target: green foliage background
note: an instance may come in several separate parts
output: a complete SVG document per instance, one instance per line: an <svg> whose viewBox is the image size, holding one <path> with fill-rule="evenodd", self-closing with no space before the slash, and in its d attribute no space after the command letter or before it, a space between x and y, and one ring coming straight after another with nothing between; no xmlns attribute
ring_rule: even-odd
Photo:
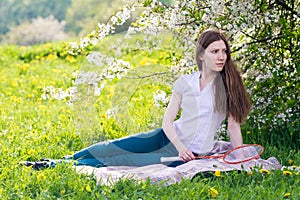
<svg viewBox="0 0 300 200"><path fill-rule="evenodd" d="M9 31L10 26L16 26L26 21L30 21L31 19L36 18L40 16L44 18L50 16L48 15L52 15L60 21L65 20L67 8L70 6L72 0L50 0L52 1L44 0L1 0L0 5L0 34L4 34Z"/></svg>
<svg viewBox="0 0 300 200"><path fill-rule="evenodd" d="M89 33L98 23L103 23L107 21L111 14L121 9L125 2L118 0L50 0L52 1L44 0L2 0L0 3L0 35L4 35L9 31L11 27L17 26L25 22L31 22L32 19L39 17L45 18L51 15L53 15L57 20L66 22L66 31L71 35L81 35ZM115 32L120 32L126 29L131 21L130 21L124 25L117 28Z"/></svg>

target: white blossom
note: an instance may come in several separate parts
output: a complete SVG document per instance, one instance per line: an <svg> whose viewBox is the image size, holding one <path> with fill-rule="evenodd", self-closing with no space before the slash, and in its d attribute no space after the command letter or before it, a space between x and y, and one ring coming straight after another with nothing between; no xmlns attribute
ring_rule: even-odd
<svg viewBox="0 0 300 200"><path fill-rule="evenodd" d="M166 92L161 90L157 90L154 94L153 97L155 106L159 108L162 107L166 107L168 104L170 99L171 98L167 96Z"/></svg>
<svg viewBox="0 0 300 200"><path fill-rule="evenodd" d="M180 47L183 53L180 57L173 56L173 62L169 72L174 76L182 74L190 73L197 69L194 56L195 42L201 31L210 27L224 30L231 40L231 48L239 50L232 56L239 61L241 69L245 71L243 77L249 84L248 92L252 95L255 110L261 114L258 116L252 116L248 118L257 124L258 128L263 127L262 124L270 123L270 126L275 126L293 116L293 110L278 110L273 119L269 119L267 114L269 109L277 105L273 102L275 97L281 95L285 96L285 100L290 100L297 99L294 94L285 95L286 86L280 86L277 91L266 86L263 91L271 95L267 96L261 93L257 92L257 87L276 76L288 77L282 68L286 66L294 66L294 70L290 70L288 75L295 78L291 80L299 80L295 64L289 51L283 51L278 58L276 54L270 50L269 46L260 43L259 40L265 38L257 38L258 30L271 29L269 36L272 39L263 42L267 43L281 34L282 30L282 25L280 22L282 15L278 9L270 9L262 10L260 5L253 1L243 0L236 0L226 1L218 0L212 1L178 0L174 0L172 6L168 6L164 7L158 0L153 0L149 6L145 8L141 14L128 30L123 39L129 38L131 34L140 33L140 32L152 35L158 35L166 30L174 35L174 39L180 40ZM87 58L90 63L99 67L102 71L98 70L85 74L77 73L77 79L73 83L88 82L95 87L95 95L101 94L101 87L105 85L105 80L117 78L122 78L131 68L130 64L114 57L108 57L98 52L91 52ZM79 43L70 43L69 51L75 54L82 51L85 47L98 44L103 38L114 31L114 26L122 24L130 17L132 12L136 6L140 6L144 1L136 1L136 5L125 6L118 12L111 16L107 24L99 24L96 30L91 33L88 37L81 39ZM144 42L135 42L136 47L149 52L154 50L150 45L159 47L159 42L155 43L150 43L146 38ZM165 103L164 98L167 98L162 91L155 94L154 100L158 106L158 102ZM121 56L122 52L118 47L122 45L125 48L129 48L128 44L120 42L116 45L112 46L117 56ZM255 51L251 49L255 43ZM297 29L299 23L295 23ZM47 93L43 97L48 98ZM81 79L90 79L84 81ZM295 46L296 42L292 41Z"/></svg>

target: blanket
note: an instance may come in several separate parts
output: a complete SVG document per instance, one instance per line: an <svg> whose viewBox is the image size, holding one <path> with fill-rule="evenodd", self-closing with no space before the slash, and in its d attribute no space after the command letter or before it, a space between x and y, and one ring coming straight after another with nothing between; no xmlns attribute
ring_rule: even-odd
<svg viewBox="0 0 300 200"><path fill-rule="evenodd" d="M156 164L145 166L140 167L132 166L112 166L97 168L89 166L75 166L75 170L79 173L90 175L94 176L97 181L97 184L102 184L109 185L113 184L117 182L121 179L133 179L139 181L144 181L149 180L154 183L163 182L164 185L169 185L181 182L184 179L191 179L201 172L229 171L238 170L251 171L257 169L264 169L268 170L281 169L281 165L275 157L271 157L267 159L260 158L239 164L229 164L224 162L221 158L215 159L204 159L194 160L183 164L176 167L169 167L163 164ZM225 152L232 148L229 142L220 141L216 142L214 147L210 154L215 155Z"/></svg>

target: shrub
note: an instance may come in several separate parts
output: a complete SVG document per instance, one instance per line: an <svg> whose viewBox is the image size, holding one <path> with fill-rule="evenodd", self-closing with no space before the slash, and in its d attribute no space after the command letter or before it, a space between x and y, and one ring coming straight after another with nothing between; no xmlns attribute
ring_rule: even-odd
<svg viewBox="0 0 300 200"><path fill-rule="evenodd" d="M4 37L4 43L23 45L25 46L52 41L59 41L67 39L67 35L64 31L65 22L60 22L52 16L50 16L46 18L39 17L35 19L33 19L31 23L27 22L24 22L24 23L12 28L11 29Z"/></svg>

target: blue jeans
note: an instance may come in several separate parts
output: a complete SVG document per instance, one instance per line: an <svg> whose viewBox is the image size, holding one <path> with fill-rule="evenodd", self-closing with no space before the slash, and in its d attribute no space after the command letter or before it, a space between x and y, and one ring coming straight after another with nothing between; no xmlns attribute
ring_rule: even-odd
<svg viewBox="0 0 300 200"><path fill-rule="evenodd" d="M178 156L178 152L174 146L169 140L165 134L162 128L157 129L149 132L133 135L119 139L114 140L110 141L100 142L86 148L77 152L70 157L69 158L76 161L77 165L85 165L97 167L110 166L143 166L153 164L161 164L161 157L169 157ZM182 161L177 161L170 163L163 163L170 166L176 166L183 163Z"/></svg>

